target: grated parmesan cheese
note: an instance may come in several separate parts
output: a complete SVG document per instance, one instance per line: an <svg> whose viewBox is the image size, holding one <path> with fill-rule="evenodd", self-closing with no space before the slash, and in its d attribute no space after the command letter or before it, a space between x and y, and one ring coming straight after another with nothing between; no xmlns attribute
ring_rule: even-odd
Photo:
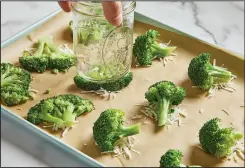
<svg viewBox="0 0 245 168"><path fill-rule="evenodd" d="M183 110L178 106L173 106L173 110L175 111L174 113L170 114L168 121L167 125L166 123L167 130L169 125L174 125L172 124L178 123L179 126L181 126L183 122L181 121L180 116L184 118L188 117L187 116L187 113L183 112L185 111ZM147 107L146 107L142 110L141 111L146 117L153 118L156 120L157 120L157 115L155 111L156 108L156 104L152 104ZM147 124L149 122L143 122L143 124Z"/></svg>
<svg viewBox="0 0 245 168"><path fill-rule="evenodd" d="M105 89L101 88L101 89L94 91L83 91L80 93L85 94L90 93L94 93L100 96L105 99L109 100L117 98L116 97L116 93L120 93L120 91L110 92L112 91L106 91Z"/></svg>
<svg viewBox="0 0 245 168"><path fill-rule="evenodd" d="M79 122L80 121L75 121L71 127L65 127L63 133L62 132L61 137L64 137L67 133L69 130L70 129L75 127L75 124ZM57 124L54 124L50 125L45 125L41 127L46 128L54 127L51 129L53 130L58 130L59 128Z"/></svg>
<svg viewBox="0 0 245 168"><path fill-rule="evenodd" d="M215 83L213 87L209 89L208 94L208 98L210 98L214 96L216 91L221 89L225 90L229 92L233 92L236 91L235 86L234 88L234 83L232 81L237 78L235 75L232 75L232 76L229 82L225 83L220 83L216 84ZM216 59L214 59L213 62L213 66L216 66ZM226 69L227 68L222 68L222 69ZM222 66L223 67L224 63Z"/></svg>
<svg viewBox="0 0 245 168"><path fill-rule="evenodd" d="M38 91L34 89L30 88L29 87L29 91L34 93L38 93Z"/></svg>
<svg viewBox="0 0 245 168"><path fill-rule="evenodd" d="M211 87L208 91L208 97L210 98L214 96L216 91L219 90L221 90L222 89L232 93L232 92L236 91L236 87L235 89L234 84L232 81L237 78L236 77L234 74L230 81L226 83L222 83L214 84L213 87Z"/></svg>
<svg viewBox="0 0 245 168"><path fill-rule="evenodd" d="M172 53L169 54L169 55L162 58L159 58L159 61L163 64L164 68L166 66L168 61L171 61L175 63L175 64L177 63L173 60L173 56L177 56L177 54L172 52ZM167 47L171 42L171 40L167 43L160 43L160 46L163 47Z"/></svg>
<svg viewBox="0 0 245 168"><path fill-rule="evenodd" d="M201 115L204 111L204 109L200 109L199 112Z"/></svg>
<svg viewBox="0 0 245 168"><path fill-rule="evenodd" d="M221 110L226 113L228 115L230 115L230 113L224 109Z"/></svg>
<svg viewBox="0 0 245 168"><path fill-rule="evenodd" d="M182 123L180 118L178 121L178 126L181 126Z"/></svg>
<svg viewBox="0 0 245 168"><path fill-rule="evenodd" d="M62 134L61 133L61 137L64 137L67 133L69 131L70 127L66 127Z"/></svg>
<svg viewBox="0 0 245 168"><path fill-rule="evenodd" d="M125 137L116 142L116 146L113 152L113 157L117 157L121 155L126 158L129 159L131 159L132 158L131 151L135 153L139 154L141 153L134 149L133 148L135 145L137 141L136 141L135 137L131 136L127 137Z"/></svg>
<svg viewBox="0 0 245 168"><path fill-rule="evenodd" d="M244 152L243 154L240 150L236 149L235 151L237 155L240 159L244 160Z"/></svg>

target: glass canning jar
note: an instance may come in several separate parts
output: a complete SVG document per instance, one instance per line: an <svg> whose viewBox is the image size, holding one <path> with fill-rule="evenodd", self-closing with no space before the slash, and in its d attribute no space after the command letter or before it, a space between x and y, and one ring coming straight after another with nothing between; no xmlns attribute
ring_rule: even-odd
<svg viewBox="0 0 245 168"><path fill-rule="evenodd" d="M122 8L123 20L121 25L117 27L114 26L109 23L104 16L103 11L102 5L100 2L88 1L78 1L76 2L72 2L73 20L73 48L78 60L77 67L78 74L88 80L96 82L105 82L118 79L123 76L130 71L132 59L133 36L134 14L134 10L136 6L136 2L132 1L121 2L122 4Z"/></svg>

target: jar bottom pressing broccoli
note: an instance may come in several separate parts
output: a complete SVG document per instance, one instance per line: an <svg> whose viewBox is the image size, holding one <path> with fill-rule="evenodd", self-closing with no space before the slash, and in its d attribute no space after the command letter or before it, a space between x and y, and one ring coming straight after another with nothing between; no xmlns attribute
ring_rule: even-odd
<svg viewBox="0 0 245 168"><path fill-rule="evenodd" d="M122 2L122 6L123 20L121 26L115 27L112 25L105 19L101 3L85 2L75 2L72 4L73 14L73 19L70 23L70 28L73 34L73 41L74 51L77 57L77 68L78 74L87 80L99 82L104 82L108 81L117 80L125 76L130 70L132 59L133 35L134 14L133 12L135 8L135 2Z"/></svg>

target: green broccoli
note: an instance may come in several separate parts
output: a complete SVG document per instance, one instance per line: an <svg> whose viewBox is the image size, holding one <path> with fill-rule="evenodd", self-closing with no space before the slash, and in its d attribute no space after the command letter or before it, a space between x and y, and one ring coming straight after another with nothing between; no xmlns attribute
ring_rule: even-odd
<svg viewBox="0 0 245 168"><path fill-rule="evenodd" d="M133 55L134 55L136 59L138 64L141 66L148 66L152 65L152 60L156 58L159 58L169 56L176 48L177 47L173 47L161 46L157 41L157 37L160 35L158 31L150 29L146 33L139 36L135 39L135 42L133 46Z"/></svg>
<svg viewBox="0 0 245 168"><path fill-rule="evenodd" d="M54 70L64 71L68 69L76 64L76 57L66 46L60 47L56 47L51 38L51 37L47 36L43 36L38 39L38 43L33 54L31 51L24 51L23 56L19 58L19 60L21 67L29 71L34 72L38 72L42 73L46 71L46 69L50 69Z"/></svg>
<svg viewBox="0 0 245 168"><path fill-rule="evenodd" d="M182 163L182 159L183 155L181 151L176 149L170 149L161 157L160 162L160 167L202 167L200 166L189 166L185 165Z"/></svg>
<svg viewBox="0 0 245 168"><path fill-rule="evenodd" d="M36 45L37 45L37 47L34 52L34 53L28 51L24 51L22 57L19 57L19 62L22 68L23 68L31 72L39 72L41 73L45 71L48 67L49 61L48 57L43 55L43 51L45 46L45 42L39 39Z"/></svg>
<svg viewBox="0 0 245 168"><path fill-rule="evenodd" d="M131 136L139 133L140 131L140 124L137 124L129 126L123 126L124 118L124 112L118 109L108 109L101 113L99 117L94 124L93 129L93 135L94 139L103 152L112 151L113 151L115 147L115 143L119 140L124 137Z"/></svg>
<svg viewBox="0 0 245 168"><path fill-rule="evenodd" d="M98 64L91 66L91 67L86 73L85 71L85 75L88 77L98 81L105 80L110 80L114 78L116 76L125 72L126 68L124 64L120 63L114 63L112 64L102 64L96 65Z"/></svg>
<svg viewBox="0 0 245 168"><path fill-rule="evenodd" d="M14 66L13 64L7 63L1 63L1 100L8 106L12 106L23 103L30 99L30 94L29 90L31 79L31 74L27 71L19 67Z"/></svg>
<svg viewBox="0 0 245 168"><path fill-rule="evenodd" d="M99 41L104 35L108 30L108 32L111 31L113 28L114 27L105 20L99 19L93 19L95 20L91 20L89 24L87 23L81 22L79 23L81 28L83 29L78 29L79 32L77 32L77 40L79 44L82 44L86 46L93 42ZM74 29L73 28L73 21L70 21L69 24L69 28L72 34L73 34ZM101 12L99 9L98 12Z"/></svg>
<svg viewBox="0 0 245 168"><path fill-rule="evenodd" d="M92 91L100 90L102 88L108 91L114 92L115 91L119 91L128 86L133 79L133 74L132 72L128 72L125 76L117 80L100 83L101 82L95 82L87 80L81 76L80 75L76 75L74 78L74 82L76 85L78 87L84 90L88 91Z"/></svg>
<svg viewBox="0 0 245 168"><path fill-rule="evenodd" d="M217 118L213 118L206 122L202 127L199 132L199 140L202 147L204 151L217 157L225 157L231 155L233 151L232 152L232 147L236 145L236 143L244 137L244 136L241 132L235 131L234 132L234 128L221 128L220 124L221 120L222 119Z"/></svg>
<svg viewBox="0 0 245 168"><path fill-rule="evenodd" d="M188 70L188 75L190 79L193 83L196 86L204 90L208 90L214 86L214 84L225 83L229 82L232 78L234 75L230 72L224 68L212 65L210 62L210 54L208 53L201 53L200 55L192 59L189 65Z"/></svg>
<svg viewBox="0 0 245 168"><path fill-rule="evenodd" d="M72 127L76 122L76 118L82 114L86 112L90 112L94 109L94 105L91 101L72 94L64 94L41 100L39 103L32 107L30 109L27 115L27 120L32 123L36 125L50 123L52 124L55 130L59 129L63 129Z"/></svg>
<svg viewBox="0 0 245 168"><path fill-rule="evenodd" d="M169 113L171 113L171 106L173 105L177 105L181 103L186 95L186 90L183 88L176 85L172 82L168 81L159 81L161 82L157 82L149 87L147 92L145 93L145 97L149 102L151 104L155 104L157 105L156 114L158 122L158 126L163 126L167 124L169 116Z"/></svg>

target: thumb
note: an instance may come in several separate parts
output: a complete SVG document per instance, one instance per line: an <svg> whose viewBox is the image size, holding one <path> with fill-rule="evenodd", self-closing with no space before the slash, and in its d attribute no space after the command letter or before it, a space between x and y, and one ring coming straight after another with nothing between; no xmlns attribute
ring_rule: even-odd
<svg viewBox="0 0 245 168"><path fill-rule="evenodd" d="M103 1L102 4L104 12L104 14L106 18L109 22L115 26L119 26L121 24L122 20L122 13L121 2L115 2L107 1Z"/></svg>
<svg viewBox="0 0 245 168"><path fill-rule="evenodd" d="M70 3L69 1L58 1L59 6L66 12L71 12L71 8Z"/></svg>

